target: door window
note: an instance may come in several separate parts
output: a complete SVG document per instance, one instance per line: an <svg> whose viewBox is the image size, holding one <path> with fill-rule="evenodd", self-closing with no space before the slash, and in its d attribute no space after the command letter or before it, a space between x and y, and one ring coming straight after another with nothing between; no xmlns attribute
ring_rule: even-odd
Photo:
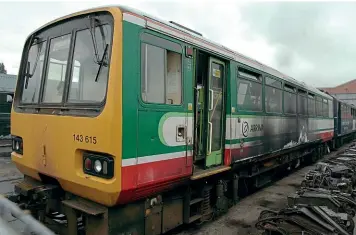
<svg viewBox="0 0 356 235"><path fill-rule="evenodd" d="M222 82L224 71L224 67L220 64L214 63L214 61L211 65L212 74L211 79L211 87L213 95L211 98L212 106L211 104L212 109L210 115L210 121L212 124L212 141L211 152L216 151L221 149L221 138L222 130L221 126L222 122L223 100L223 95L222 91L223 87L223 80Z"/></svg>

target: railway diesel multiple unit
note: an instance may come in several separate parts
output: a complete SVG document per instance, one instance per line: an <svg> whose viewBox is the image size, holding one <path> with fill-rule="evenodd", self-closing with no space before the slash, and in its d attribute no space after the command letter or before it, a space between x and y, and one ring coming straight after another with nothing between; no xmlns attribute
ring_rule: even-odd
<svg viewBox="0 0 356 235"><path fill-rule="evenodd" d="M60 234L141 234L150 235L164 233L182 224L208 220L226 211L247 189L261 186L270 181L277 169L297 168L302 161L315 161L331 147L341 145L345 138L353 138L355 127L355 110L323 92L298 81L256 61L203 38L199 33L173 22L165 22L140 12L123 7L104 7L80 12L56 20L38 29L29 36L24 46L11 117L13 141L12 160L25 177L15 188L16 194L8 197L29 209L42 222Z"/></svg>

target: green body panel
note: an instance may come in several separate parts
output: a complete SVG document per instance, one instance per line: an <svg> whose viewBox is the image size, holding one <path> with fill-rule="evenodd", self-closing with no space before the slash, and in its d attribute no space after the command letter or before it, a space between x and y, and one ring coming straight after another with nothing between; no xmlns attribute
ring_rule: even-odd
<svg viewBox="0 0 356 235"><path fill-rule="evenodd" d="M138 101L137 96L140 78L140 46L139 36L142 28L136 25L123 21L123 58L122 65L123 63L122 96L122 116L123 120L122 133L122 146L123 150L122 155L122 159L135 158L137 155L137 148L138 116L137 112L138 106Z"/></svg>
<svg viewBox="0 0 356 235"><path fill-rule="evenodd" d="M210 152L212 153L206 156L206 166L208 167L218 165L220 165L222 160L222 155L221 150L217 150L219 151Z"/></svg>
<svg viewBox="0 0 356 235"><path fill-rule="evenodd" d="M193 46L161 34L148 30L139 26L123 21L123 102L123 152L122 158L126 159L168 153L181 152L193 149L193 143L174 146L167 143L164 137L163 123L169 117L185 117L186 123L193 118L194 96L194 71L195 67L193 58L185 57L185 46ZM182 57L183 76L182 81L182 105L176 105L144 103L141 97L141 36L144 32L154 36L180 45ZM284 95L282 95L282 113L269 113L265 112L265 82L261 83L262 91L261 95L262 105L262 111L257 111L239 110L237 103L237 69L241 67L260 74L264 77L269 76L277 80L282 82L282 87L287 82L258 70L235 61L215 55L201 48L193 47L193 48L205 51L211 58L216 58L225 64L224 71L224 90L223 94L224 106L221 129L222 145L219 151L214 151L206 157L205 165L209 166L222 164L222 162L225 145L234 144L259 140L263 141L267 138L284 138L282 134L275 135L271 134L267 137L263 135L250 137L241 139L232 139L226 136L227 119L238 117L243 118L264 118L277 116L282 119L294 119L293 124L294 128L288 133L293 136L297 135L303 118L298 115L290 115L284 113ZM202 88L198 100L202 103L207 102L209 94ZM207 127L203 125L204 119L202 114L200 130L201 135ZM328 117L304 117L308 119L333 119ZM328 130L321 128L309 132L311 133L319 131ZM205 141L208 137L202 135L201 141ZM165 46L157 45L163 48ZM320 95L313 94L317 97ZM170 132L175 131L171 129Z"/></svg>
<svg viewBox="0 0 356 235"><path fill-rule="evenodd" d="M174 146L168 146L165 142L162 136L162 122L168 114L178 117L192 117L193 110L188 108L188 106L193 106L193 91L192 87L193 69L193 64L192 59L184 56L184 50L185 44L167 37L145 29L139 26L123 21L123 28L123 102L122 100L123 108L123 159L139 157L167 153L184 151L192 149L192 145ZM142 102L141 93L141 35L145 32L151 34L157 37L162 38L180 44L181 48L183 71L182 84L183 92L181 105L155 104Z"/></svg>

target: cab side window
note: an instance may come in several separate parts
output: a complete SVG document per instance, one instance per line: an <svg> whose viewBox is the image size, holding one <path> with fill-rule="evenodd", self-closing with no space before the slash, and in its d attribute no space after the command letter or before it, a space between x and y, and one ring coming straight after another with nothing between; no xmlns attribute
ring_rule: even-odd
<svg viewBox="0 0 356 235"><path fill-rule="evenodd" d="M182 102L182 55L174 51L146 43L141 43L141 56L142 60L141 65L142 69L141 84L141 95L143 101L149 103L180 105Z"/></svg>

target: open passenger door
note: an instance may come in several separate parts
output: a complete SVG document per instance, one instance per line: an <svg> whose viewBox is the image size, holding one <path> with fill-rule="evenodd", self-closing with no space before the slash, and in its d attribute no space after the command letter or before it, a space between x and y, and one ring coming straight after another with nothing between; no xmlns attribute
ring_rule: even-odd
<svg viewBox="0 0 356 235"><path fill-rule="evenodd" d="M209 67L208 90L207 102L208 106L207 114L208 120L207 119L208 126L207 146L206 163L206 167L221 165L223 157L223 150L222 146L223 142L223 134L224 109L224 92L225 68L225 63L211 57L209 59Z"/></svg>

